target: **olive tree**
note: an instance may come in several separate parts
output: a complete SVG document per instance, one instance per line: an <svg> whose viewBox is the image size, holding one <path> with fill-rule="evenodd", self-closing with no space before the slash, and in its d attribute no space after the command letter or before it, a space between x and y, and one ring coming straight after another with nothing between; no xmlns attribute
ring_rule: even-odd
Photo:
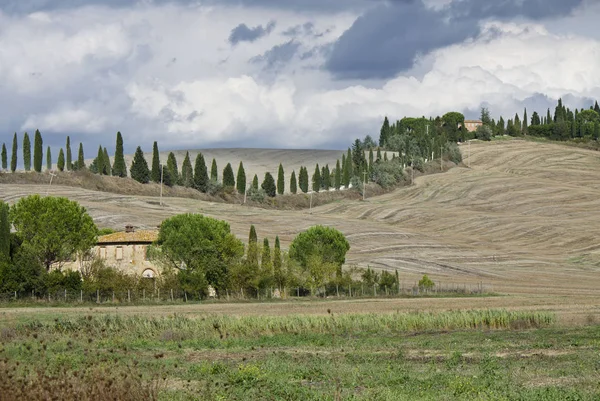
<svg viewBox="0 0 600 401"><path fill-rule="evenodd" d="M173 267L180 270L180 281L184 289L200 291L206 291L207 285L212 285L217 291L226 289L229 270L239 264L244 253L244 247L241 241L233 235L227 222L215 219L198 214L182 214L170 218L161 223L157 244L160 248L160 255Z"/></svg>
<svg viewBox="0 0 600 401"><path fill-rule="evenodd" d="M17 237L22 243L22 247L28 250L33 256L38 261L49 270L52 265L58 263L59 267L74 255L86 253L96 243L98 231L96 226L84 207L80 206L77 202L60 197L41 197L37 195L32 195L21 199L11 208L10 213Z"/></svg>

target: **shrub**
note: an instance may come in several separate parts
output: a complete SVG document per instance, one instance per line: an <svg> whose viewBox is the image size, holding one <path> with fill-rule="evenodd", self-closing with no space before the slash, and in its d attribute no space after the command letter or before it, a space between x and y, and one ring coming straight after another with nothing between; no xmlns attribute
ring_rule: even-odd
<svg viewBox="0 0 600 401"><path fill-rule="evenodd" d="M447 148L447 156L449 160L456 164L458 164L462 162L462 155L460 150L457 144L453 143L448 143Z"/></svg>
<svg viewBox="0 0 600 401"><path fill-rule="evenodd" d="M422 278L418 283L419 288L427 290L432 289L435 285L435 283L425 274Z"/></svg>

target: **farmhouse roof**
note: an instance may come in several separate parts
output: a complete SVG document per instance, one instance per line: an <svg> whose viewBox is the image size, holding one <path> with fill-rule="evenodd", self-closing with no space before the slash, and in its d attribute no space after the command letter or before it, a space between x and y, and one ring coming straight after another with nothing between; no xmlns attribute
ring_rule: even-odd
<svg viewBox="0 0 600 401"><path fill-rule="evenodd" d="M154 230L141 230L133 232L118 232L102 236L98 238L97 244L101 245L120 244L149 244L157 240L158 236L158 232Z"/></svg>

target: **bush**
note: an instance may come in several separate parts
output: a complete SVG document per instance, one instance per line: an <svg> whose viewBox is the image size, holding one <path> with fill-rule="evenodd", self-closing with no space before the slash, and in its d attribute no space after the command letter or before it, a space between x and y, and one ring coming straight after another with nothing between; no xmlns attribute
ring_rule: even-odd
<svg viewBox="0 0 600 401"><path fill-rule="evenodd" d="M478 127L475 133L475 138L480 140L487 141L491 141L492 134L493 134L492 130L489 126L485 125L483 125Z"/></svg>
<svg viewBox="0 0 600 401"><path fill-rule="evenodd" d="M371 176L372 180L383 188L389 188L394 186L398 184L403 180L404 176L402 165L400 164L399 160L394 160L392 161L382 161L374 164L372 169Z"/></svg>
<svg viewBox="0 0 600 401"><path fill-rule="evenodd" d="M223 187L220 183L216 181L211 179L212 180L209 180L206 186L206 193L211 195L213 196L217 194L222 191Z"/></svg>
<svg viewBox="0 0 600 401"><path fill-rule="evenodd" d="M435 285L435 283L425 274L419 282L418 285L420 289L424 289L427 290L432 289Z"/></svg>
<svg viewBox="0 0 600 401"><path fill-rule="evenodd" d="M452 161L453 163L458 164L462 162L462 155L460 150L457 144L453 143L448 143L446 151L447 153L448 160Z"/></svg>
<svg viewBox="0 0 600 401"><path fill-rule="evenodd" d="M355 190L362 194L363 193L364 185L360 178L356 176L353 176L350 180L350 187Z"/></svg>
<svg viewBox="0 0 600 401"><path fill-rule="evenodd" d="M252 187L247 191L247 195L252 201L261 203L265 201L266 196L266 192L261 188L256 188Z"/></svg>

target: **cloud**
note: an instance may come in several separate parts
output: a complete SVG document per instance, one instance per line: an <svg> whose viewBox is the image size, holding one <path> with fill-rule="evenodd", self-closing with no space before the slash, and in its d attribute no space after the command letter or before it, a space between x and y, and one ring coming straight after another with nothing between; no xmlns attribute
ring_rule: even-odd
<svg viewBox="0 0 600 401"><path fill-rule="evenodd" d="M236 27L232 30L228 40L233 45L237 44L244 41L253 42L258 39L262 37L267 35L272 32L276 25L275 21L270 21L264 29L263 26L259 25L253 28L249 28L246 24L241 24Z"/></svg>
<svg viewBox="0 0 600 401"><path fill-rule="evenodd" d="M250 60L253 63L261 63L265 64L266 68L276 68L285 64L291 61L298 51L300 43L290 40L288 42L275 46L261 55L255 57Z"/></svg>

